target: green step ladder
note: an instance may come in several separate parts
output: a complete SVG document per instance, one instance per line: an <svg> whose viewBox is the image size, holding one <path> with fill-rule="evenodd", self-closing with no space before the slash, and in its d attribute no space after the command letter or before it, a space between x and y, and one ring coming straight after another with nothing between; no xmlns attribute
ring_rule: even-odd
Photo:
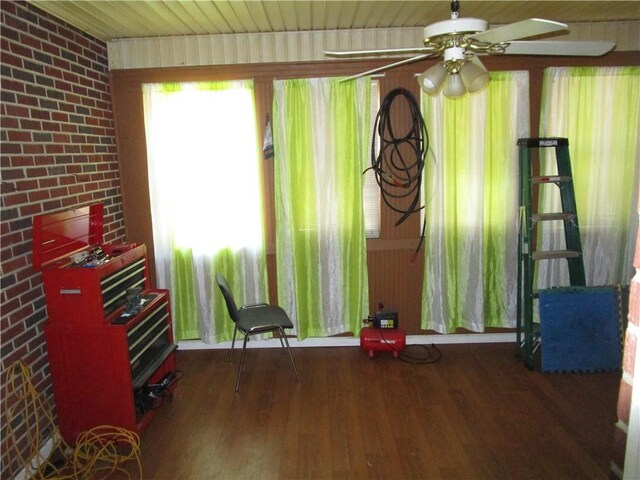
<svg viewBox="0 0 640 480"><path fill-rule="evenodd" d="M582 250L569 152L569 143L567 138L520 138L517 143L519 148L520 180L519 234L518 243L519 252L517 288L517 326L516 353L530 370L534 368L534 355L541 343L539 326L534 325L533 304L537 295L533 287L535 268L535 262L545 260L566 259L569 271L570 286L586 286ZM543 251L533 251L537 223L562 220L564 226L565 250ZM537 212L532 205L533 187L540 188L547 185L556 185L559 189L562 212ZM537 155L532 155L532 149L555 148L557 172L548 176L540 173L539 150Z"/></svg>

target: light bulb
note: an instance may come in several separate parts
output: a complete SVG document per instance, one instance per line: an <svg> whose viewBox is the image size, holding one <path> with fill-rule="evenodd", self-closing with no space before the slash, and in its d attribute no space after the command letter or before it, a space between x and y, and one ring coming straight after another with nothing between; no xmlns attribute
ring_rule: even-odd
<svg viewBox="0 0 640 480"><path fill-rule="evenodd" d="M465 62L461 68L460 74L465 87L468 92L476 92L483 88L489 81L489 73L479 65L469 62Z"/></svg>
<svg viewBox="0 0 640 480"><path fill-rule="evenodd" d="M466 92L465 87L459 74L449 74L445 82L444 89L444 96L453 98L463 96Z"/></svg>
<svg viewBox="0 0 640 480"><path fill-rule="evenodd" d="M418 76L417 80L421 88L430 95L435 95L439 90L447 74L447 70L442 62L439 62Z"/></svg>

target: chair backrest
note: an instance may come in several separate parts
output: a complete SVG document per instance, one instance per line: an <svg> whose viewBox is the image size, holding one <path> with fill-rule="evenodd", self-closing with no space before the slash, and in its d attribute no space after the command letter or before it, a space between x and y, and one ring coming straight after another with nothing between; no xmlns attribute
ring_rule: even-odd
<svg viewBox="0 0 640 480"><path fill-rule="evenodd" d="M217 273L215 277L218 285L223 295L229 314L234 322L238 321L237 320L237 316L238 310L232 293L230 289L227 281L225 277L221 274Z"/></svg>

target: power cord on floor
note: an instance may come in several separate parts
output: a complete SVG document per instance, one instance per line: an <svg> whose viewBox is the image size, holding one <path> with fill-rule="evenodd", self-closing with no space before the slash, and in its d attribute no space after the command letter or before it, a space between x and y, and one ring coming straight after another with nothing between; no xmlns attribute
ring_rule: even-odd
<svg viewBox="0 0 640 480"><path fill-rule="evenodd" d="M431 344L432 352L427 345L418 344L408 345L402 350L398 349L384 337L384 329L380 329L381 338L391 351L397 352L399 359L407 363L416 364L429 364L438 362L442 356L441 351L433 344ZM410 348L413 349L419 349L424 351L423 355L415 356L405 352Z"/></svg>
<svg viewBox="0 0 640 480"><path fill-rule="evenodd" d="M405 350L399 353L399 358L403 361L413 364L429 364L438 362L442 356L441 351L434 345L436 344L431 344L431 348L433 349L433 355L428 345L422 345L415 344L411 345L406 345ZM405 352L408 348L415 349L419 349L424 351L424 354L420 356L413 356Z"/></svg>

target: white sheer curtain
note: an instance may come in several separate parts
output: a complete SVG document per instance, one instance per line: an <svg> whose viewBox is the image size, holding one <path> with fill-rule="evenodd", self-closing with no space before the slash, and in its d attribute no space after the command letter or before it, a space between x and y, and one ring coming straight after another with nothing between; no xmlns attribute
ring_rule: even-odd
<svg viewBox="0 0 640 480"><path fill-rule="evenodd" d="M529 136L528 72L492 72L490 85L480 92L457 99L445 98L442 93L435 97L423 95L423 112L429 132L433 157L425 166L426 233L425 246L425 270L422 301L422 328L444 333L454 333L458 327L481 333L488 326L515 327L517 256L518 167L517 138Z"/></svg>
<svg viewBox="0 0 640 480"><path fill-rule="evenodd" d="M542 136L568 138L587 284L592 286L620 284L628 285L632 276L632 261L635 244L638 218L634 207L638 197L640 117L640 67L562 67L546 69L543 86L543 108L540 131ZM538 288L569 285L568 269L565 261L539 261ZM539 250L564 249L564 231L560 222L544 222L538 229ZM540 194L540 211L560 211L560 198L556 188L543 188ZM555 155L549 150L541 159L543 173L555 172Z"/></svg>
<svg viewBox="0 0 640 480"><path fill-rule="evenodd" d="M364 78L342 83L338 77L274 81L274 126L277 258L279 303L294 319L298 338L318 337L358 331L362 320L368 313L368 289L363 201L363 171L366 167L369 142L370 78Z"/></svg>
<svg viewBox="0 0 640 480"><path fill-rule="evenodd" d="M238 302L256 303L267 300L266 266L264 248L259 156L254 109L252 81L171 84L143 84L149 176L157 281L159 287L171 289L176 339L201 339L207 343L231 339L233 329L214 281L215 273L220 272L227 276Z"/></svg>

